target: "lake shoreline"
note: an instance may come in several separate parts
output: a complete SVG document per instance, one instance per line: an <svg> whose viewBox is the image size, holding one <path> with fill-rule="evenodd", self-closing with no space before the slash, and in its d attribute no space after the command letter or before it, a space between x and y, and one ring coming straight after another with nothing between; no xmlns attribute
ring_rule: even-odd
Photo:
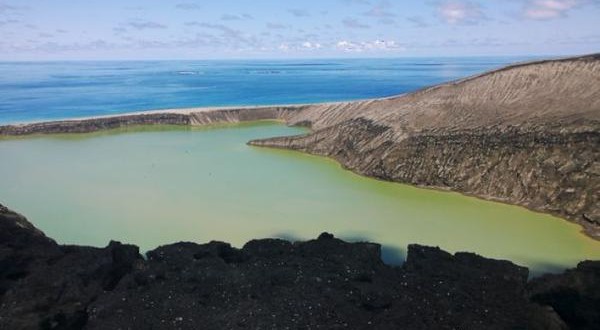
<svg viewBox="0 0 600 330"><path fill-rule="evenodd" d="M269 106L225 107L189 108L156 110L137 112L118 115L96 116L55 121L45 121L33 123L0 126L0 142L4 138L13 137L40 136L58 134L83 134L141 126L152 126L171 125L181 127L206 127L267 121L287 124L284 116L278 116L277 111L283 109L290 112L301 111L309 106L327 106L343 104L344 103L335 103ZM580 226L580 232L595 240L600 241L600 233L595 226L590 226L590 222L579 219L568 219L563 213L554 211L542 211L526 204L512 202L508 199L495 196L464 192L447 187L422 184L409 184L418 188L449 192L453 192L483 200L522 207L533 212L552 215ZM364 173L358 173L346 167L338 160L332 157L324 156L333 160L344 169L369 178L389 182L394 181ZM207 117L216 114L216 119L210 119L200 123L193 123L193 116L198 114ZM289 150L289 147L267 146L271 148ZM248 141L250 146L262 147L252 141ZM257 116L253 116L252 111L263 111ZM240 117L239 112L248 112L247 116ZM263 114L273 114L273 119Z"/></svg>

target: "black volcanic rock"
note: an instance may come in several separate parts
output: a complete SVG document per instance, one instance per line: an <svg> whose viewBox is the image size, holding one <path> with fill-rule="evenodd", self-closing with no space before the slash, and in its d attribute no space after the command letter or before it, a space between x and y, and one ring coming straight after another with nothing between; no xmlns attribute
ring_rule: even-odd
<svg viewBox="0 0 600 330"><path fill-rule="evenodd" d="M567 270L563 275L545 275L533 280L530 284L530 293L531 300L540 304L550 306L574 329L597 329L600 325L600 262L594 261L585 261L578 264L575 269Z"/></svg>
<svg viewBox="0 0 600 330"><path fill-rule="evenodd" d="M135 262L141 261L137 247L113 242L103 249L72 246L60 246L34 227L23 217L2 207L0 213L0 329L80 329L87 323L87 306L102 293L113 288L125 274L130 273Z"/></svg>
<svg viewBox="0 0 600 330"><path fill-rule="evenodd" d="M591 329L598 319L599 262L585 262L562 275L545 276L527 284L527 269L505 261L487 259L471 253L450 254L437 248L409 245L407 260L402 267L389 266L380 261L381 246L371 243L347 243L325 233L315 240L294 243L276 239L252 240L240 250L220 241L206 244L180 243L163 246L147 253L147 259L141 258L137 247L113 242L103 248L58 245L19 215L0 207L0 329L260 329L335 328L416 329L560 329L566 327L565 322L574 328Z"/></svg>

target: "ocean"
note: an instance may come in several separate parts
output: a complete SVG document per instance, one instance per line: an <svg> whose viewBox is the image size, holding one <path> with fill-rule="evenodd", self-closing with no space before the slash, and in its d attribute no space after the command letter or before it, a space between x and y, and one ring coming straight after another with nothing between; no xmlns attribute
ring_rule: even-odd
<svg viewBox="0 0 600 330"><path fill-rule="evenodd" d="M0 124L5 124L115 114L147 110L188 107L293 104L351 100L384 97L408 92L432 85L479 73L511 63L531 59L520 57L467 57L459 58L348 59L220 61L126 61L26 62L0 62Z"/></svg>

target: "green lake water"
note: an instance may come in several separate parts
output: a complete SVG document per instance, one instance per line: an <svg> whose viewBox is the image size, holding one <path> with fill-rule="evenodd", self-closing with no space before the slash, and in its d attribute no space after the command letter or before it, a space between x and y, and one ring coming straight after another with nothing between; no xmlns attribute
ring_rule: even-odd
<svg viewBox="0 0 600 330"><path fill-rule="evenodd" d="M24 215L49 236L61 243L105 246L111 239L136 244L144 250L179 241L207 242L211 240L223 240L239 247L252 238L279 237L295 240L315 238L325 230L345 239L374 241L384 245L384 259L393 263L402 260L407 244L416 243L438 246L449 251L472 251L487 257L507 259L532 268L533 272L550 271L573 266L583 259L600 259L600 243L580 234L580 227L552 216L536 213L519 207L485 201L452 193L423 189L365 178L344 170L335 161L290 151L274 150L247 146L246 142L251 139L303 133L303 129L287 127L273 122L204 128L149 127L89 134L61 135L0 140L0 202Z"/></svg>

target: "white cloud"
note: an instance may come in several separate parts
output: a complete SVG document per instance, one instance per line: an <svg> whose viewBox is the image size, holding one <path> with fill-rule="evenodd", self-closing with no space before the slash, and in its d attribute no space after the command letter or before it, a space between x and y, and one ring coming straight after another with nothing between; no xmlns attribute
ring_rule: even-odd
<svg viewBox="0 0 600 330"><path fill-rule="evenodd" d="M437 8L439 17L440 16L447 24L476 23L480 19L484 17L483 13L479 5L475 3L468 1L464 1L450 0L448 1L444 1L439 3Z"/></svg>
<svg viewBox="0 0 600 330"><path fill-rule="evenodd" d="M320 43L316 43L307 41L302 43L302 47L306 48L307 49L320 49L322 47Z"/></svg>
<svg viewBox="0 0 600 330"><path fill-rule="evenodd" d="M297 43L284 43L280 44L277 48L281 51L285 52L296 51L308 51L319 50L323 48L322 44L318 43L319 42L303 41L305 42Z"/></svg>
<svg viewBox="0 0 600 330"><path fill-rule="evenodd" d="M336 42L335 48L342 51L347 52L357 52L380 51L402 51L406 49L401 45L395 41L391 40L379 40L363 42L358 42L343 40Z"/></svg>
<svg viewBox="0 0 600 330"><path fill-rule="evenodd" d="M540 20L557 18L562 17L566 14L566 12L580 4L581 4L581 1L575 0L533 0L528 3L525 7L524 15L528 18Z"/></svg>
<svg viewBox="0 0 600 330"><path fill-rule="evenodd" d="M376 41L370 44L368 44L368 48L370 49L385 50L403 50L404 48L396 42L392 40L385 41L383 40L376 40Z"/></svg>
<svg viewBox="0 0 600 330"><path fill-rule="evenodd" d="M280 51L285 52L326 51L339 51L349 53L375 53L399 51L404 51L405 47L393 40L356 41L341 40L333 43L322 43L314 41L292 42L283 42L276 48Z"/></svg>

